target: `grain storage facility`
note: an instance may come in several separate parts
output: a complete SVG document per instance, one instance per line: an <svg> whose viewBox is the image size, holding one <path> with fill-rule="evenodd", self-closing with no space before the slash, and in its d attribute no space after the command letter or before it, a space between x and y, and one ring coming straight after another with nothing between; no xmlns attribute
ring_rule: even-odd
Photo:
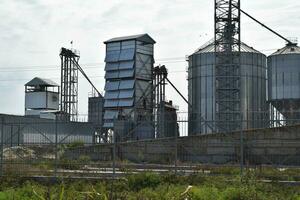
<svg viewBox="0 0 300 200"><path fill-rule="evenodd" d="M299 122L300 118L300 48L295 44L290 44L278 50L274 53L268 57L268 99L270 103L275 109L271 109L271 115L275 123L293 124Z"/></svg>
<svg viewBox="0 0 300 200"><path fill-rule="evenodd" d="M215 96L216 92L216 74L215 65L216 61L214 40L205 45L189 57L188 80L188 96L191 106L189 109L189 135L204 134L223 131L218 129L218 123L216 116L216 100ZM258 51L243 43L241 44L240 73L240 93L241 111L243 119L242 129L262 128L267 126L267 120L266 85L266 79L267 75L266 70L266 56ZM233 76L230 74L226 74L226 76Z"/></svg>

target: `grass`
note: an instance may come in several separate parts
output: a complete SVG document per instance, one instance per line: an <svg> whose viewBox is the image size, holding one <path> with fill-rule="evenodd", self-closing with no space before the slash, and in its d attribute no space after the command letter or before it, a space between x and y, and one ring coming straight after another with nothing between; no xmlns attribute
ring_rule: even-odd
<svg viewBox="0 0 300 200"><path fill-rule="evenodd" d="M56 183L50 182L45 182L41 183L23 180L19 178L2 179L0 185L0 200L20 199L47 200L53 199L54 200L92 200L96 199L105 200L111 199L130 200L222 200L300 200L300 186L289 186L280 184L276 182L270 183L264 183L258 182L255 176L250 173L246 175L242 182L236 177L229 180L225 177L220 176L216 177L210 177L197 174L179 177L172 174L168 174L160 175L148 172L140 174L129 175L124 179L117 180L95 181L61 181Z"/></svg>

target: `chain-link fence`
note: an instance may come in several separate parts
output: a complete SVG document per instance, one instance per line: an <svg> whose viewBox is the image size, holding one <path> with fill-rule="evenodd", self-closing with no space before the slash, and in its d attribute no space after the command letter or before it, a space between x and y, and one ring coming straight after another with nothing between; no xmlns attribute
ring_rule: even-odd
<svg viewBox="0 0 300 200"><path fill-rule="evenodd" d="M72 122L1 115L0 120L1 136L0 173L4 176L14 175L29 176L45 176L88 177L119 176L129 173L134 173L146 171L160 172L174 172L180 174L202 173L207 174L238 174L244 169L265 171L272 170L283 173L288 169L297 169L300 165L300 126L295 118L292 123L287 123L285 118L271 119L266 119L264 127L219 133L189 135L189 125L192 119L180 112L177 118L166 116L158 121L135 123L130 120L114 119L115 130L106 129L96 130L92 123ZM149 131L153 133L153 138L135 137L139 135L147 135L142 131ZM250 123L244 120L236 123ZM105 142L100 138L108 137ZM140 128L139 126L148 127L147 129Z"/></svg>

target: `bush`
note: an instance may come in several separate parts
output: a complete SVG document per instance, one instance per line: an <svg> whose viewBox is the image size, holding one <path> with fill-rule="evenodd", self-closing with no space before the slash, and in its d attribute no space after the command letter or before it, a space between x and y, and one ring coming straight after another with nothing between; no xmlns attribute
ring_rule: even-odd
<svg viewBox="0 0 300 200"><path fill-rule="evenodd" d="M256 191L254 187L228 187L222 194L221 200L264 200L271 199L269 198L268 198L260 192Z"/></svg>
<svg viewBox="0 0 300 200"><path fill-rule="evenodd" d="M217 188L213 187L193 187L189 193L188 192L188 197L193 200L215 200L219 199L219 192Z"/></svg>
<svg viewBox="0 0 300 200"><path fill-rule="evenodd" d="M159 176L159 175L153 173L147 172L146 173L142 173L134 175L128 176L128 184L129 188L133 191L138 191L145 188L154 188L158 186L161 180Z"/></svg>
<svg viewBox="0 0 300 200"><path fill-rule="evenodd" d="M75 148L84 147L84 142L79 140L77 141L75 141L69 144L67 144L67 148Z"/></svg>

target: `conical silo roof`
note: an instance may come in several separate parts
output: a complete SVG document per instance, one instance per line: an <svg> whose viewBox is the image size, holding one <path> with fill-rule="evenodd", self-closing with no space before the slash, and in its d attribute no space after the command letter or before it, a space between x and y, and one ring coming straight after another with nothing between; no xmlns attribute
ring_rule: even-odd
<svg viewBox="0 0 300 200"><path fill-rule="evenodd" d="M272 54L270 55L272 56L279 55L294 54L300 54L300 47L299 47L296 45L288 45L284 47L280 49L279 49L275 52Z"/></svg>
<svg viewBox="0 0 300 200"><path fill-rule="evenodd" d="M211 40L205 44L201 47L194 52L196 53L210 53L215 52L215 40ZM241 43L241 52L258 53L262 53L260 52L252 47L251 47L246 44L242 42Z"/></svg>

